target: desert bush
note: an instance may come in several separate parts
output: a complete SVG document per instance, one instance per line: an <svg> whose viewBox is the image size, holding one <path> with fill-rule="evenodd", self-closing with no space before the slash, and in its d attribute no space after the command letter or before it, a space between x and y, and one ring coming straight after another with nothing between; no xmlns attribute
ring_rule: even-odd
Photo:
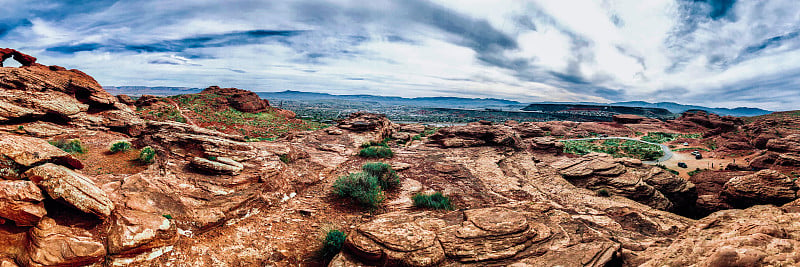
<svg viewBox="0 0 800 267"><path fill-rule="evenodd" d="M689 176L693 176L700 173L709 170L707 169L703 169L698 168L694 169L696 170L690 171L687 173Z"/></svg>
<svg viewBox="0 0 800 267"><path fill-rule="evenodd" d="M339 253L346 239L347 235L343 232L339 230L335 229L331 229L326 232L322 248L320 251L320 256L324 259L330 259Z"/></svg>
<svg viewBox="0 0 800 267"><path fill-rule="evenodd" d="M385 190L390 190L399 187L400 183L399 177L389 164L384 163L380 162L369 162L362 165L362 169L366 174L377 177L380 187Z"/></svg>
<svg viewBox="0 0 800 267"><path fill-rule="evenodd" d="M82 154L86 152L86 150L79 139L73 139L69 140L63 139L59 139L57 140L48 142L50 143L50 144L59 148L64 151L69 153L73 153Z"/></svg>
<svg viewBox="0 0 800 267"><path fill-rule="evenodd" d="M152 147L148 146L147 146L143 148L142 148L139 155L138 160L144 163L148 163L148 164L153 162L156 156L156 152L155 151Z"/></svg>
<svg viewBox="0 0 800 267"><path fill-rule="evenodd" d="M443 209L448 210L454 209L451 204L450 198L444 195L440 192L436 192L432 194L427 194L419 193L415 194L412 198L414 206L422 208Z"/></svg>
<svg viewBox="0 0 800 267"><path fill-rule="evenodd" d="M112 153L116 153L129 150L131 149L131 143L127 141L116 141L118 142L114 142L109 149L110 152Z"/></svg>
<svg viewBox="0 0 800 267"><path fill-rule="evenodd" d="M361 148L366 148L374 146L384 147L388 148L389 146L385 140L381 142L372 141L364 143L361 146Z"/></svg>
<svg viewBox="0 0 800 267"><path fill-rule="evenodd" d="M394 156L393 152L390 148L382 146L370 146L360 150L358 155L362 157L371 158L390 158Z"/></svg>
<svg viewBox="0 0 800 267"><path fill-rule="evenodd" d="M596 191L597 195L603 197L610 197L611 195L611 193L606 189L600 189Z"/></svg>
<svg viewBox="0 0 800 267"><path fill-rule="evenodd" d="M382 203L385 198L380 186L379 178L365 173L352 173L348 175L339 177L335 182L333 186L335 194L341 197L348 197L364 206L371 207L375 207Z"/></svg>

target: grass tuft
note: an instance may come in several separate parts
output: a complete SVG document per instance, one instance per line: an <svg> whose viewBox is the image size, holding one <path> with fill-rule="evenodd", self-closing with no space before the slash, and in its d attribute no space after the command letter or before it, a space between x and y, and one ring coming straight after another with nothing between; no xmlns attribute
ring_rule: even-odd
<svg viewBox="0 0 800 267"><path fill-rule="evenodd" d="M326 232L322 248L320 251L320 256L324 259L328 260L331 259L339 253L347 237L346 233L336 229L331 229Z"/></svg>
<svg viewBox="0 0 800 267"><path fill-rule="evenodd" d="M56 140L48 142L52 145L55 146L64 151L73 154L83 154L88 150L84 147L79 139L73 139L69 140L61 139Z"/></svg>
<svg viewBox="0 0 800 267"><path fill-rule="evenodd" d="M392 169L391 165L385 163L379 162L369 162L362 165L362 170L367 174L378 178L378 182L382 189L386 190L390 190L399 187L400 183L399 177L396 172Z"/></svg>
<svg viewBox="0 0 800 267"><path fill-rule="evenodd" d="M155 151L152 147L148 146L147 146L141 149L138 159L140 162L148 164L153 163L154 160L156 156L156 152Z"/></svg>
<svg viewBox="0 0 800 267"><path fill-rule="evenodd" d="M116 153L130 150L132 146L130 142L126 141L116 141L118 142L114 142L109 149L110 152L112 153Z"/></svg>
<svg viewBox="0 0 800 267"><path fill-rule="evenodd" d="M390 148L382 146L370 146L360 150L358 155L362 157L369 158L390 158L394 156L393 152Z"/></svg>
<svg viewBox="0 0 800 267"><path fill-rule="evenodd" d="M432 194L428 194L418 193L412 197L413 203L415 207L437 209L453 210L450 198L444 195L440 192L436 192Z"/></svg>
<svg viewBox="0 0 800 267"><path fill-rule="evenodd" d="M348 175L339 177L334 183L333 187L335 194L341 197L348 197L362 205L368 207L376 207L383 202L385 198L380 186L379 178L365 173L352 173Z"/></svg>

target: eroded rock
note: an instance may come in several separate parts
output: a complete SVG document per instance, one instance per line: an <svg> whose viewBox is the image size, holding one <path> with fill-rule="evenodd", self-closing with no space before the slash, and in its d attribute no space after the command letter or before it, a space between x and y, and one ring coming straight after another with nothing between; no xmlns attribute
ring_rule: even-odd
<svg viewBox="0 0 800 267"><path fill-rule="evenodd" d="M14 221L19 226L32 226L39 222L46 213L43 203L44 197L40 189L33 182L27 181L6 181L0 180L0 217Z"/></svg>
<svg viewBox="0 0 800 267"><path fill-rule="evenodd" d="M0 154L20 165L26 167L30 167L41 164L51 162L56 163L76 169L83 169L83 164L73 156L50 144L45 140L37 138L13 135L0 135Z"/></svg>
<svg viewBox="0 0 800 267"><path fill-rule="evenodd" d="M722 190L722 195L725 200L734 207L744 208L755 205L764 204L770 204L781 205L791 201L797 198L797 190L800 189L800 184L795 180L774 170L762 170L756 173L748 175L735 177L726 182Z"/></svg>
<svg viewBox="0 0 800 267"><path fill-rule="evenodd" d="M112 222L108 236L108 250L110 254L123 254L127 255L143 253L154 248L161 247L173 244L177 239L177 227L168 219L159 214L132 210L120 210L111 217Z"/></svg>
<svg viewBox="0 0 800 267"><path fill-rule="evenodd" d="M50 198L60 200L73 206L84 212L94 214L101 218L105 218L109 216L114 209L114 205L102 190L96 186L94 182L87 177L77 173L65 167L49 163L29 169L24 175L44 190Z"/></svg>
<svg viewBox="0 0 800 267"><path fill-rule="evenodd" d="M106 253L105 247L100 239L88 231L80 228L67 226L58 224L55 220L49 218L45 218L29 231L29 241L24 255L20 261L27 266L79 266L92 264L102 262Z"/></svg>

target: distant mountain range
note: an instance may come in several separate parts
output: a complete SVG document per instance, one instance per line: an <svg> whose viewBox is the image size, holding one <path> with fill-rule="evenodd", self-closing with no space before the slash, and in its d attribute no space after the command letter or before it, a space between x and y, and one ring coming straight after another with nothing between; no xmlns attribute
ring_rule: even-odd
<svg viewBox="0 0 800 267"><path fill-rule="evenodd" d="M662 108L674 113L680 113L690 110L703 110L721 115L744 116L757 116L772 113L772 111L756 108L741 107L735 108L714 108L692 105L686 105L670 102L663 102L653 103L642 101L634 101L610 103L580 102L545 102L525 103L509 100L493 98L431 97L419 97L411 98L388 96L364 95L336 95L325 93L306 92L288 90L280 92L255 92L262 98L270 100L284 100L307 101L334 100L372 102L384 105L397 105L444 108L483 109L496 109L508 111L515 110L520 110L531 104L572 104L653 108ZM202 88L176 87L115 86L105 86L104 88L113 94L144 95L142 94L163 95L189 94L201 92Z"/></svg>

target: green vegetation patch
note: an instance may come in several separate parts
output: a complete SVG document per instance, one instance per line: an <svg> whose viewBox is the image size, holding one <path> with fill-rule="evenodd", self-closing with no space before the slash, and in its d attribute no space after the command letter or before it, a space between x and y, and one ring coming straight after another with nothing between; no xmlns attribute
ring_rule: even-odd
<svg viewBox="0 0 800 267"><path fill-rule="evenodd" d="M366 174L377 177L380 186L385 190L390 190L399 187L400 183L399 177L396 172L392 169L391 165L385 163L379 162L371 162L362 165L362 169Z"/></svg>
<svg viewBox="0 0 800 267"><path fill-rule="evenodd" d="M64 151L73 154L83 154L88 150L84 147L79 139L73 139L69 140L63 139L59 139L57 140L48 142L52 145L55 146Z"/></svg>
<svg viewBox="0 0 800 267"><path fill-rule="evenodd" d="M434 192L436 193L429 194L417 193L412 197L413 203L415 207L424 208L437 209L452 210L453 208L450 198L444 195L440 192Z"/></svg>
<svg viewBox="0 0 800 267"><path fill-rule="evenodd" d="M156 156L156 152L155 151L152 147L148 146L142 148L139 155L138 159L140 162L148 164L153 163Z"/></svg>
<svg viewBox="0 0 800 267"><path fill-rule="evenodd" d="M691 147L689 148L681 148L672 150L675 152L688 151L700 150L705 151L710 151L709 149L697 147Z"/></svg>
<svg viewBox="0 0 800 267"><path fill-rule="evenodd" d="M348 197L362 205L368 207L376 207L383 202L385 198L380 186L379 178L362 172L358 173L352 173L348 175L339 177L333 185L334 193L341 197Z"/></svg>
<svg viewBox="0 0 800 267"><path fill-rule="evenodd" d="M394 154L392 150L388 147L382 146L370 146L360 150L358 154L359 156L367 158L390 158L394 156Z"/></svg>
<svg viewBox="0 0 800 267"><path fill-rule="evenodd" d="M676 134L660 132L650 132L644 136L640 138L640 140L649 142L658 143L664 143L672 141L676 139L681 136L680 134Z"/></svg>
<svg viewBox="0 0 800 267"><path fill-rule="evenodd" d="M323 245L320 251L320 256L324 259L328 260L331 259L339 253L347 237L346 233L336 229L331 229L326 232L325 237L323 241Z"/></svg>
<svg viewBox="0 0 800 267"><path fill-rule="evenodd" d="M126 141L118 141L113 143L109 149L110 153L116 153L130 150L132 146L130 142Z"/></svg>
<svg viewBox="0 0 800 267"><path fill-rule="evenodd" d="M583 140L573 141L568 141L564 142L564 152L567 153L579 155L584 155L592 152L596 152L609 154L615 157L629 157L644 160L654 160L660 158L664 153L659 145L649 144L630 140L608 139L599 144L595 142Z"/></svg>
<svg viewBox="0 0 800 267"><path fill-rule="evenodd" d="M675 175L679 175L679 172L675 170L669 168L662 164L656 164L655 166L665 170Z"/></svg>
<svg viewBox="0 0 800 267"><path fill-rule="evenodd" d="M708 171L708 169L704 169L696 168L695 170L687 172L689 176L693 176L702 172L707 171Z"/></svg>

